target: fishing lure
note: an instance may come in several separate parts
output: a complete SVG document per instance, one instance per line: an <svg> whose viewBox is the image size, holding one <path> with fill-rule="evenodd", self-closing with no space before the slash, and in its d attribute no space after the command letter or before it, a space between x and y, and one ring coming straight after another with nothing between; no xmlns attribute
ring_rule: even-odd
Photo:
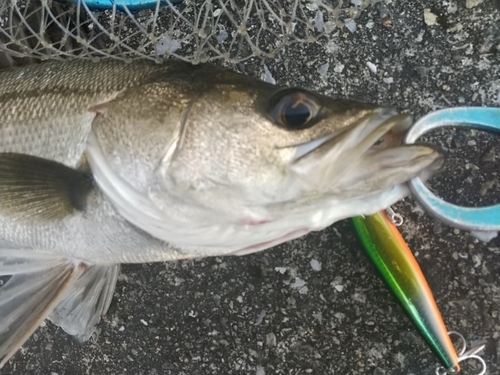
<svg viewBox="0 0 500 375"><path fill-rule="evenodd" d="M460 371L458 354L452 343L445 325L430 288L417 262L397 228L384 211L373 215L363 217L359 216L352 219L356 231L368 255L380 273L385 282L396 297L444 368L449 371Z"/></svg>
<svg viewBox="0 0 500 375"><path fill-rule="evenodd" d="M179 4L183 2L183 0L58 0L64 2L71 2L83 7L87 6L89 10L94 11L98 11L111 10L115 9L126 12L128 9L130 12L134 12L147 9L154 9L158 7L166 6L170 4L175 5Z"/></svg>
<svg viewBox="0 0 500 375"><path fill-rule="evenodd" d="M484 349L485 345L479 345L466 351L466 342L462 335L454 331L448 332L431 290L419 265L393 221L398 221L402 224L402 218L389 209L390 218L385 211L374 215L353 217L352 221L356 231L368 255L378 270L384 280L433 352L434 352L442 366L436 367L436 375L460 372L460 362L469 359L475 359L481 363L482 368L478 375L484 375L486 371L486 364L482 358L476 354ZM457 351L450 338L452 334L458 336L462 343L461 349Z"/></svg>

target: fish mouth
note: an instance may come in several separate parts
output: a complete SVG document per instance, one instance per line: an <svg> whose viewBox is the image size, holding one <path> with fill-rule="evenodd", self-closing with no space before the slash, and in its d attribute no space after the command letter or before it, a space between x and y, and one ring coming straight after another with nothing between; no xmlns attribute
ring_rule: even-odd
<svg viewBox="0 0 500 375"><path fill-rule="evenodd" d="M295 146L295 154L288 167L309 184L320 186L326 182L334 184L320 189L339 189L343 191L350 189L354 185L365 184L367 189L383 188L406 182L410 179L418 176L426 180L443 166L444 157L433 147L428 145L418 144L407 145L403 143L406 132L411 128L413 121L411 116L404 114L398 114L394 108L379 108L349 126L331 134Z"/></svg>
<svg viewBox="0 0 500 375"><path fill-rule="evenodd" d="M399 114L392 108L379 108L372 114L367 115L363 118L348 127L332 133L295 146L296 150L292 162L296 162L314 152L330 149L331 143L337 143L339 137L355 128L360 131L356 138L363 139L369 144L372 140L372 145L377 144L394 144L396 142L401 144L403 136L412 124L412 116Z"/></svg>

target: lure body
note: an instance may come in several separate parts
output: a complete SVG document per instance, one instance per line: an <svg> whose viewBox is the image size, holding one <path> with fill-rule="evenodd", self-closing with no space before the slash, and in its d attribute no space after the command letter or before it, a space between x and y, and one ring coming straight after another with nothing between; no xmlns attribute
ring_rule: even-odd
<svg viewBox="0 0 500 375"><path fill-rule="evenodd" d="M459 371L458 356L455 348L452 343L430 288L417 262L397 228L390 220L384 211L377 214L363 217L358 216L352 219L358 235L361 240L368 255L379 271L382 277L420 332L423 337L444 367L449 370Z"/></svg>
<svg viewBox="0 0 500 375"><path fill-rule="evenodd" d="M115 8L121 11L125 11L127 9L132 12L138 11L146 9L154 9L158 6L158 2L160 7L169 5L170 4L175 5L179 4L183 2L183 0L63 0L61 1L71 2L83 6L84 2L91 11L97 11L112 10Z"/></svg>

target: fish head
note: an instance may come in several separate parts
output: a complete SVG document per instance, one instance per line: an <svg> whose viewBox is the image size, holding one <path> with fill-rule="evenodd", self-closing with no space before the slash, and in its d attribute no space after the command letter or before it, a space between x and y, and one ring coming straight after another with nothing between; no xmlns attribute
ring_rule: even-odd
<svg viewBox="0 0 500 375"><path fill-rule="evenodd" d="M373 212L388 206L408 194L405 183L415 176L426 177L436 171L442 163L442 156L433 148L423 145L402 145L403 135L413 122L409 116L399 114L393 109L355 101L326 96L301 88L280 87L229 71L199 67L167 80L160 80L128 92L106 105L106 111L100 111L93 124L94 141L90 151L91 157L99 147L101 154L101 164L107 164L109 168L97 177L97 182L109 179L111 174L119 176L108 185L129 184L139 193L142 207L146 203L154 211L173 216L181 223L193 226L213 223L254 225L274 221L284 217L310 218L326 207L330 211L321 220L306 227L321 228L338 219ZM126 206L132 199L124 194L120 206ZM99 165L94 159L90 166L99 175ZM120 194L116 188L109 196Z"/></svg>
<svg viewBox="0 0 500 375"><path fill-rule="evenodd" d="M319 177L321 165L339 162L332 157L321 157L312 153L316 149L326 149L325 142L343 130L374 115L378 111L377 107L341 100L335 100L298 88L282 88L266 84L257 84L249 79L237 84L217 84L199 94L185 119L182 134L170 159L165 160L164 181L170 180L185 191L194 190L197 195L201 192L225 187L241 195L250 204L262 204L297 198L311 190L325 191L329 176Z"/></svg>
<svg viewBox="0 0 500 375"><path fill-rule="evenodd" d="M440 165L441 156L433 149L426 146L413 146L401 145L402 136L412 123L411 117L399 114L393 109L365 103L322 95L302 88L279 87L246 77L225 72L213 78L210 85L200 85L183 121L179 137L162 163L159 177L167 191L177 190L180 194L202 200L209 206L230 202L230 207L275 207L284 202L297 204L322 199L339 199L365 196L404 183L414 176L433 171Z"/></svg>

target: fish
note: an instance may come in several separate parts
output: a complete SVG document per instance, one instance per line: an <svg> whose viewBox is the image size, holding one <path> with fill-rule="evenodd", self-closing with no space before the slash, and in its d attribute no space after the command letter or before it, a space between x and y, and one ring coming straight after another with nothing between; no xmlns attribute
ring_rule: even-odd
<svg viewBox="0 0 500 375"><path fill-rule="evenodd" d="M423 144L403 145L402 138L413 122L410 115L399 113L392 107L325 95L303 88L275 85L213 65L167 60L159 64L145 59L128 62L103 59L96 63L83 60L52 61L0 70L0 280L5 280L0 288L0 366L4 366L46 318L82 342L89 338L112 301L120 264L158 262L217 256L239 256L265 250L327 227L341 219L377 213L409 195L408 181L417 176L425 180L440 170L444 158L436 148Z"/></svg>

